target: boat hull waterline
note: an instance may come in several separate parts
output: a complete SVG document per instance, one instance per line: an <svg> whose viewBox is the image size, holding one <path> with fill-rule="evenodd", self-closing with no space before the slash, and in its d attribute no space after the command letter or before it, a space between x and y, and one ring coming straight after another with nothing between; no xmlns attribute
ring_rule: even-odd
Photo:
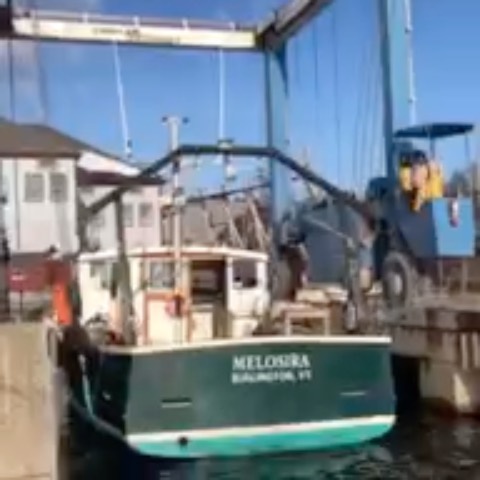
<svg viewBox="0 0 480 480"><path fill-rule="evenodd" d="M123 439L136 451L150 456L184 458L247 455L332 448L365 442L386 434L395 423L395 403L390 364L390 340L383 337L347 337L262 337L213 341L202 343L164 347L107 348L102 350L100 363L90 373L93 420L114 425Z"/></svg>

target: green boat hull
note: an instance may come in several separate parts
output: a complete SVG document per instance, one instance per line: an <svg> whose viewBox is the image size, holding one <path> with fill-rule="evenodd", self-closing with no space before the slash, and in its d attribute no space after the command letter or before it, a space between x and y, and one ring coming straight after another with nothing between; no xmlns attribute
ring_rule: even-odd
<svg viewBox="0 0 480 480"><path fill-rule="evenodd" d="M136 451L146 455L175 458L193 458L258 454L330 448L361 443L383 435L391 429L395 420L395 404L390 366L390 345L387 339L358 337L261 337L252 339L220 341L166 348L156 347L139 347L131 349L111 348L103 350L97 366L91 370L86 391L92 398L91 417L94 423L107 424Z"/></svg>

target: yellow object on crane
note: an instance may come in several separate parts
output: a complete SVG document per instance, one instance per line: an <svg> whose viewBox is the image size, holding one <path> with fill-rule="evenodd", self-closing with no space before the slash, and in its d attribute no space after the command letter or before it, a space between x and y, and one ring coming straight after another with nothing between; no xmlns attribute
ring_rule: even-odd
<svg viewBox="0 0 480 480"><path fill-rule="evenodd" d="M439 198L443 197L444 185L444 181L442 169L440 164L436 160L431 160L428 164L427 194L428 198Z"/></svg>
<svg viewBox="0 0 480 480"><path fill-rule="evenodd" d="M400 186L403 192L410 192L412 189L412 170L410 165L402 165L399 170L399 178Z"/></svg>

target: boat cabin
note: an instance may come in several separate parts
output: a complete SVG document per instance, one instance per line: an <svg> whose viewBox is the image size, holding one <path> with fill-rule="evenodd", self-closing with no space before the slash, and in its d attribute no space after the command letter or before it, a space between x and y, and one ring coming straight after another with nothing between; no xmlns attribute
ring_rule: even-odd
<svg viewBox="0 0 480 480"><path fill-rule="evenodd" d="M130 284L132 296L132 313L135 324L138 344L170 344L199 341L217 338L249 336L258 323L265 315L269 305L268 274L268 256L262 252L221 247L195 246L182 246L180 258L181 272L180 286L181 308L177 307L174 276L175 272L174 253L172 246L132 250L127 253L130 273ZM116 286L118 259L116 251L102 251L83 255L79 258L78 275L82 299L82 318L84 322L99 315L113 322L118 308L118 298Z"/></svg>

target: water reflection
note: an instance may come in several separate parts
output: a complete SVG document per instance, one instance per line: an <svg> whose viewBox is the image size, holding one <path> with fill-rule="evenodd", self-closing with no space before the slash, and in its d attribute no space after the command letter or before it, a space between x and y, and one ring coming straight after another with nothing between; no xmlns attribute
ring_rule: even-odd
<svg viewBox="0 0 480 480"><path fill-rule="evenodd" d="M416 416L401 420L393 432L378 442L354 448L328 452L215 461L205 460L183 464L165 464L151 463L144 459L122 456L122 461L104 458L99 462L104 466L109 465L108 470L112 479L179 480L305 480L319 479L338 480L356 479L401 480L429 479L442 480L455 479L480 480L480 424L470 420L447 420L432 416ZM115 474L111 468L112 463L122 467ZM97 475L90 472L86 478L101 478ZM106 478L104 471L101 477Z"/></svg>

